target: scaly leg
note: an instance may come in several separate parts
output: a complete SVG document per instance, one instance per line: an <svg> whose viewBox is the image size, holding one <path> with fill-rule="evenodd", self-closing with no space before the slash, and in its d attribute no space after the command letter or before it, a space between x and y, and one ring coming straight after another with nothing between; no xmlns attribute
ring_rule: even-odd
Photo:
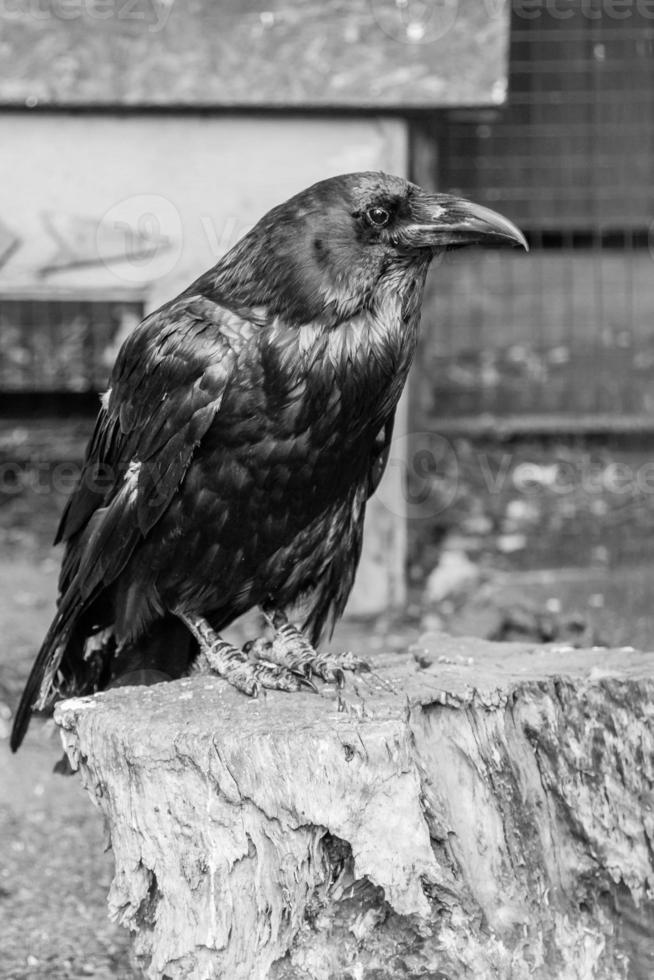
<svg viewBox="0 0 654 980"><path fill-rule="evenodd" d="M177 611L176 615L181 619L198 642L201 653L212 671L225 679L236 688L251 696L257 696L262 688L282 690L293 692L309 686L305 679L284 666L270 661L270 659L253 659L245 652L238 649L218 635L204 618L200 616Z"/></svg>
<svg viewBox="0 0 654 980"><path fill-rule="evenodd" d="M271 607L265 607L262 612L275 631L272 643L266 647L265 655L267 659L281 666L302 674L306 677L317 676L327 681L337 680L339 687L343 685L346 671L369 671L370 668L366 661L349 652L335 654L331 653L319 653L297 627L289 622L284 613Z"/></svg>

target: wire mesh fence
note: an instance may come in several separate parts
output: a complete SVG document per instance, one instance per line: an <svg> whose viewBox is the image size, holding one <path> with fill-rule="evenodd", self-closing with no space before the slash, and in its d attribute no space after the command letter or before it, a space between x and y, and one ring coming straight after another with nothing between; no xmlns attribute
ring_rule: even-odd
<svg viewBox="0 0 654 980"><path fill-rule="evenodd" d="M431 410L439 415L510 414L654 414L654 4L600 0L513 0L510 55L510 87L506 108L479 112L455 110L441 117L438 127L438 157L434 167L436 184L501 210L525 229L532 249L528 257L505 251L487 254L455 253L432 274L428 304L431 325L422 355L431 380Z"/></svg>

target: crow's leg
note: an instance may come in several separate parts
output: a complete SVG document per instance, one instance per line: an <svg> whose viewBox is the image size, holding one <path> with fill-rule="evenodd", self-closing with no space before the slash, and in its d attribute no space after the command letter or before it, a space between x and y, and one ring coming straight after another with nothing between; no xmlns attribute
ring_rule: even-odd
<svg viewBox="0 0 654 980"><path fill-rule="evenodd" d="M273 639L265 654L268 660L302 674L306 677L316 676L328 681L336 680L340 687L344 682L344 671L369 671L370 668L366 661L349 652L337 653L321 653L317 651L296 625L290 623L284 613L266 605L262 610L264 615L275 631Z"/></svg>
<svg viewBox="0 0 654 980"><path fill-rule="evenodd" d="M212 671L225 679L236 688L251 696L257 696L262 688L295 691L307 686L306 680L283 665L261 659L254 660L245 652L238 649L218 635L205 619L200 616L177 611L176 615L181 619L198 642L201 654Z"/></svg>

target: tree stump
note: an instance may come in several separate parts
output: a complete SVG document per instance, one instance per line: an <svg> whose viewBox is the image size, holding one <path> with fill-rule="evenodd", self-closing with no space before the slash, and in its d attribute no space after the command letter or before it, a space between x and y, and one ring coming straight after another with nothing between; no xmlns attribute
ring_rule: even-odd
<svg viewBox="0 0 654 980"><path fill-rule="evenodd" d="M343 712L333 690L249 700L216 677L200 676L147 688L127 688L59 704L56 714L67 754L108 823L117 871L109 895L110 914L135 932L135 951L147 977L243 980L389 980L397 978L501 980L613 980L654 976L654 726L654 654L502 644L434 635L411 655L376 658L374 675L347 681Z"/></svg>

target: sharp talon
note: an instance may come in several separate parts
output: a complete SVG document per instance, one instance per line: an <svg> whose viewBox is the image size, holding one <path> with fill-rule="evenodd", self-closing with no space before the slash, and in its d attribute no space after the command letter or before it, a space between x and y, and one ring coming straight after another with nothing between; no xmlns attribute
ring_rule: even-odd
<svg viewBox="0 0 654 980"><path fill-rule="evenodd" d="M247 678L247 684L244 684L241 688L248 696L254 699L258 698L262 689L259 681L255 678Z"/></svg>
<svg viewBox="0 0 654 980"><path fill-rule="evenodd" d="M313 693L318 694L320 693L318 687L314 683L310 676L302 674L299 678L301 687L305 687L311 690Z"/></svg>
<svg viewBox="0 0 654 980"><path fill-rule="evenodd" d="M312 682L312 678L335 683L340 690L345 686L345 671L368 673L371 669L368 663L354 655L351 651L335 654L329 653L319 654L298 626L288 621L284 613L269 603L262 605L262 611L267 621L274 628L274 637L272 642L256 641L254 646L248 645L244 648L251 657L271 662L292 672L296 681L295 691L306 686L316 693L320 693L320 689ZM274 686L266 682L267 687Z"/></svg>

